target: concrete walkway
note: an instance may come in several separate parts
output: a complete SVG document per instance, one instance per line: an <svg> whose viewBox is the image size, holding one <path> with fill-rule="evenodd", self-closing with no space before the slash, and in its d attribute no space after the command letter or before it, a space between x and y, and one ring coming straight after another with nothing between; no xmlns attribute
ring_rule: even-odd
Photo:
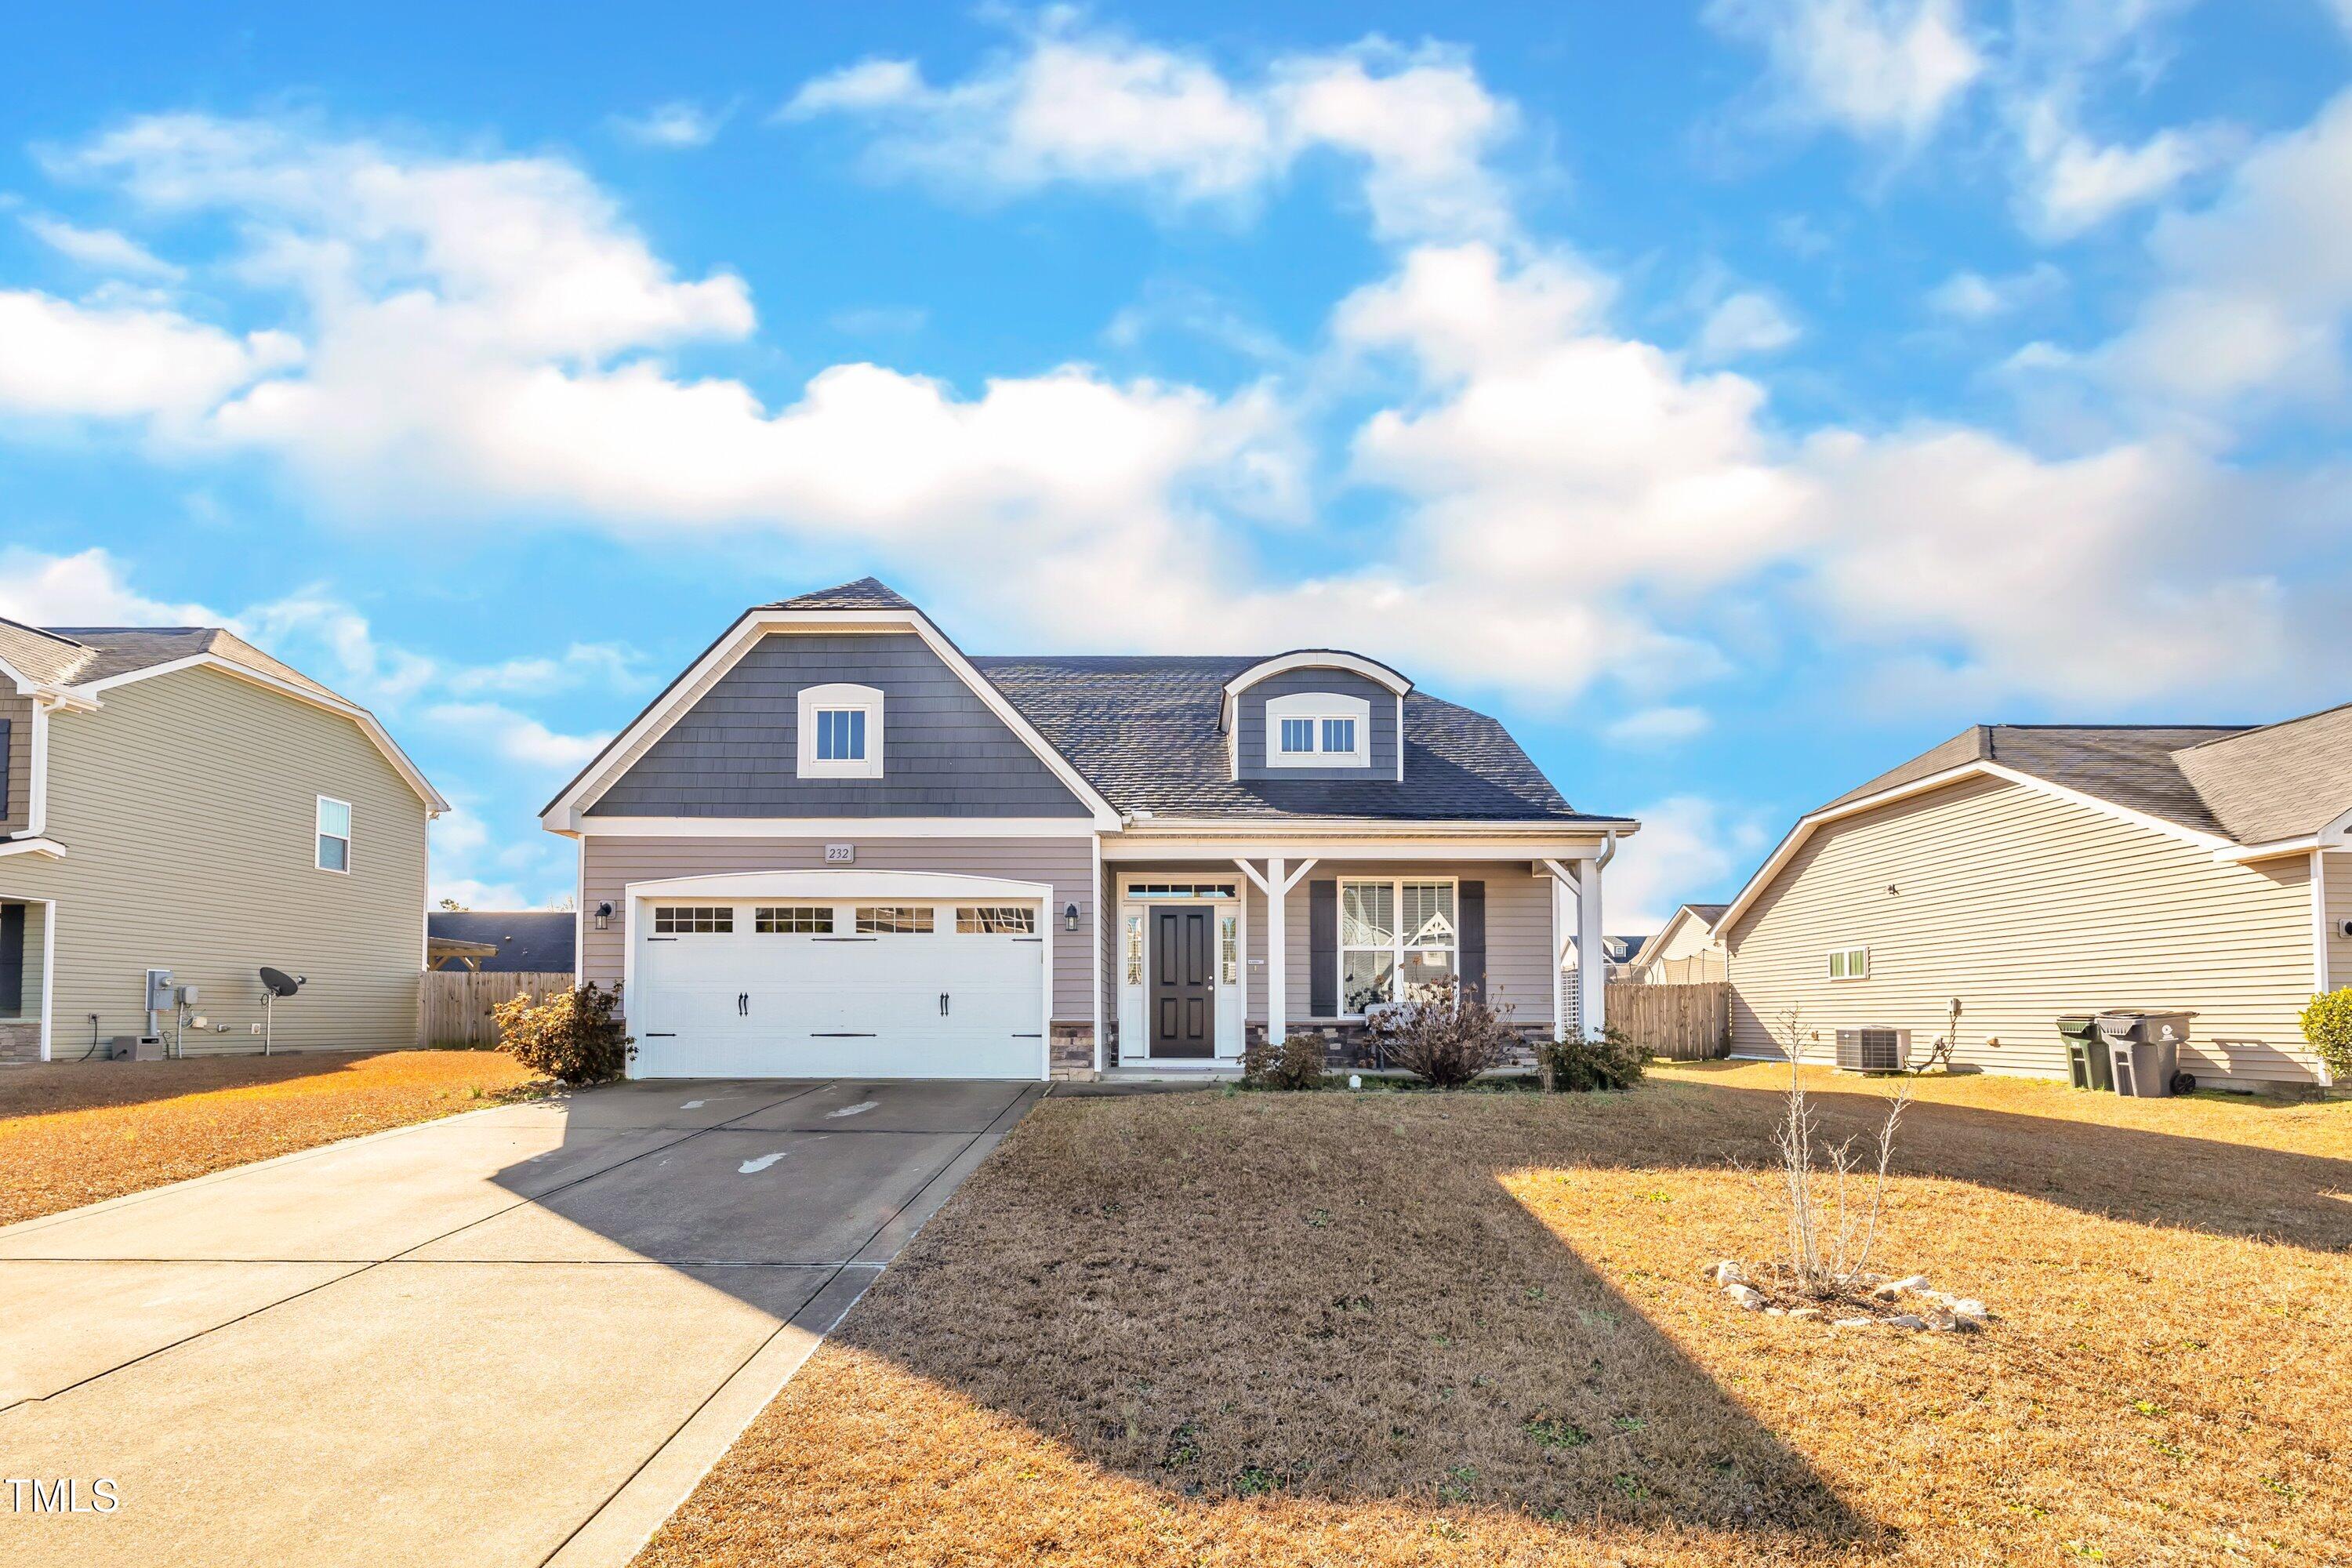
<svg viewBox="0 0 2352 1568"><path fill-rule="evenodd" d="M467 1564L577 1567L625 1563L890 1259L1034 1102L1039 1085L837 1082L640 1082L401 1129L0 1229L0 1563L31 1564Z"/></svg>

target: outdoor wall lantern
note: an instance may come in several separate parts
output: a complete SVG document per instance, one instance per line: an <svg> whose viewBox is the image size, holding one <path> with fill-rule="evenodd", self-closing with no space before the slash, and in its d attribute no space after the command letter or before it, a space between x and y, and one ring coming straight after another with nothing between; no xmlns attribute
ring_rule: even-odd
<svg viewBox="0 0 2352 1568"><path fill-rule="evenodd" d="M600 931L608 930L609 922L614 911L614 905L608 901L601 901L596 907L594 912L594 929Z"/></svg>
<svg viewBox="0 0 2352 1568"><path fill-rule="evenodd" d="M1079 905L1075 901L1070 901L1066 906L1064 912L1065 930L1073 933L1079 930Z"/></svg>

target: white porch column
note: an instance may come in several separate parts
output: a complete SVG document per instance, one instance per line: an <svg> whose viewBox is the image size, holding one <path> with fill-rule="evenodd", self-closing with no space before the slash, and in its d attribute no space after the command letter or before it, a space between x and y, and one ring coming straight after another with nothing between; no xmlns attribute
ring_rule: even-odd
<svg viewBox="0 0 2352 1568"><path fill-rule="evenodd" d="M1266 951L1267 965L1266 991L1268 1043L1277 1046L1287 1037L1286 951L1286 859L1278 856L1267 858L1265 889L1268 907Z"/></svg>
<svg viewBox="0 0 2352 1568"><path fill-rule="evenodd" d="M1572 927L1565 908L1570 889L1559 876L1554 875L1549 880L1549 898L1552 963L1552 1005L1555 1041L1567 1039L1568 1008L1568 984L1565 967L1570 946Z"/></svg>
<svg viewBox="0 0 2352 1568"><path fill-rule="evenodd" d="M1586 1039L1597 1038L1606 1026L1606 989L1608 961L1602 929L1601 862L1597 859L1578 861L1577 939L1578 961L1577 975L1580 1026Z"/></svg>
<svg viewBox="0 0 2352 1568"><path fill-rule="evenodd" d="M1263 875L1244 858L1235 858L1234 864L1265 897L1267 905L1266 966L1267 1027L1269 1040L1277 1045L1287 1037L1286 897L1318 862L1312 857L1301 860L1295 868L1289 868L1285 856L1269 856Z"/></svg>

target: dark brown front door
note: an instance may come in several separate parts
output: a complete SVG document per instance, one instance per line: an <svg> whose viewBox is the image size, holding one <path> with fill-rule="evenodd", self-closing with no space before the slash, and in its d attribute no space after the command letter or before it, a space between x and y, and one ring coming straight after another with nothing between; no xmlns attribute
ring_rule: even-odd
<svg viewBox="0 0 2352 1568"><path fill-rule="evenodd" d="M1214 995L1212 963L1212 911L1205 909L1168 908L1152 910L1150 1056L1157 1058L1212 1058L1214 1041Z"/></svg>

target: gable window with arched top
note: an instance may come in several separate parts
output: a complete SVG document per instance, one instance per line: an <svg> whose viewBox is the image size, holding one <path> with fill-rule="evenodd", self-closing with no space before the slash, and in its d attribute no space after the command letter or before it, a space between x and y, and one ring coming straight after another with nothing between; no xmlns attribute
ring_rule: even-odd
<svg viewBox="0 0 2352 1568"><path fill-rule="evenodd" d="M884 693L877 688L848 683L831 683L803 688L799 695L795 771L801 778L879 778L884 776Z"/></svg>

